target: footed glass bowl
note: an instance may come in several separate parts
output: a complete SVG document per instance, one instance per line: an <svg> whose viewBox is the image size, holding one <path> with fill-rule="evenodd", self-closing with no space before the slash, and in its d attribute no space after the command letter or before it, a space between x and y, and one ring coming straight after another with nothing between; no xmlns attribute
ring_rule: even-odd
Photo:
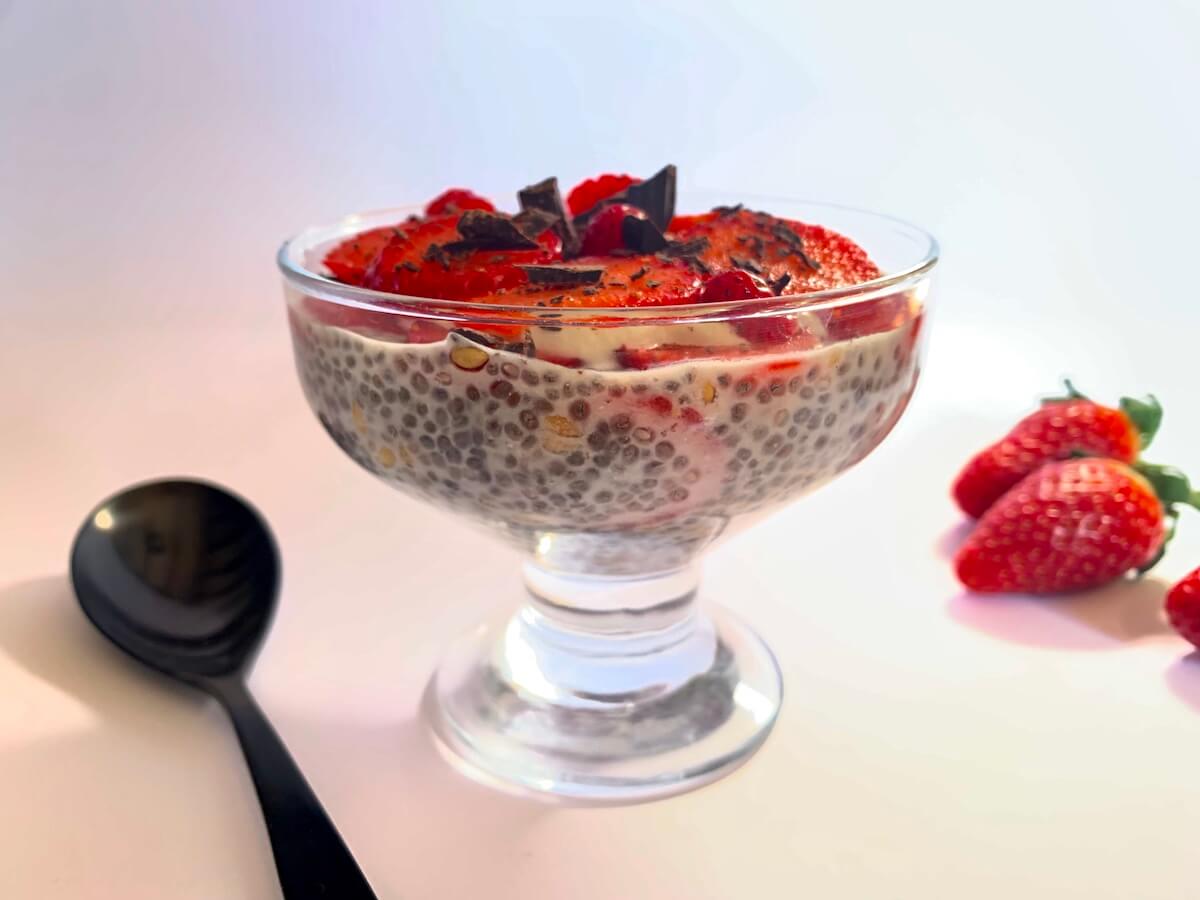
<svg viewBox="0 0 1200 900"><path fill-rule="evenodd" d="M869 454L891 430L909 402L919 373L927 293L938 250L933 237L896 219L834 206L774 201L762 204L772 214L825 225L859 242L887 275L850 288L761 300L636 309L563 309L496 306L391 295L341 284L327 277L320 262L327 249L354 233L400 221L409 210L389 210L307 230L279 251L297 366L305 396L328 433L357 464L396 489L461 514L524 551L526 593L450 648L426 691L425 712L443 752L480 780L578 800L625 803L675 793L709 782L746 760L768 735L781 704L780 669L763 641L729 610L697 599L698 558L713 542L829 481ZM752 319L792 335L783 345L744 340L768 327L733 327Z"/></svg>

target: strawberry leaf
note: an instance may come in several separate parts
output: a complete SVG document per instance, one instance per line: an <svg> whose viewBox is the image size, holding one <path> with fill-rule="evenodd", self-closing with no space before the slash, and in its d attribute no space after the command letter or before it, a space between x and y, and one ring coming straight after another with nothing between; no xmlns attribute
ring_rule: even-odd
<svg viewBox="0 0 1200 900"><path fill-rule="evenodd" d="M1163 412L1162 406L1154 395L1149 395L1143 399L1124 397L1120 400L1119 407L1131 421L1139 432L1141 448L1144 449L1149 446L1158 430L1162 420Z"/></svg>
<svg viewBox="0 0 1200 900"><path fill-rule="evenodd" d="M1135 464L1135 469L1149 481L1163 504L1168 509L1176 504L1196 505L1196 496L1191 487L1188 477L1182 472L1174 467L1143 462Z"/></svg>

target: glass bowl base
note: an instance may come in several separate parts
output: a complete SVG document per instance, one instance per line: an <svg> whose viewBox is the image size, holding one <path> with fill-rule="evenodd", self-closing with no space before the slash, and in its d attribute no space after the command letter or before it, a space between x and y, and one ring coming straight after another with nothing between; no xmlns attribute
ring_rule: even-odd
<svg viewBox="0 0 1200 900"><path fill-rule="evenodd" d="M597 637L550 628L528 607L509 620L483 626L453 643L426 690L423 709L440 751L458 770L478 781L503 789L576 804L628 804L685 792L715 781L747 760L764 741L776 719L782 699L782 681L777 662L764 642L742 621L722 607L693 605L686 617L651 635Z"/></svg>

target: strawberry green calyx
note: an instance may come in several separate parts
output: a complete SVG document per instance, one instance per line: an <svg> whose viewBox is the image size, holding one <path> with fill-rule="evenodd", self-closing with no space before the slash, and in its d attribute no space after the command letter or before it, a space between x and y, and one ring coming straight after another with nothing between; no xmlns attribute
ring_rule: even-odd
<svg viewBox="0 0 1200 900"><path fill-rule="evenodd" d="M1166 533L1158 552L1150 561L1138 569L1138 573L1142 574L1155 566L1163 557L1167 546L1175 535L1179 508L1184 505L1200 510L1200 490L1193 489L1186 474L1174 467L1140 461L1132 467L1150 483L1163 506L1166 523Z"/></svg>
<svg viewBox="0 0 1200 900"><path fill-rule="evenodd" d="M1142 399L1127 397L1122 397L1119 402L1119 408L1130 420L1138 431L1140 439L1140 445L1143 450L1149 446L1161 425L1163 414L1162 406L1154 395L1151 394Z"/></svg>
<svg viewBox="0 0 1200 900"><path fill-rule="evenodd" d="M1122 397L1117 405L1130 421L1138 433L1141 450L1147 449L1160 427L1163 415L1163 408L1155 396L1151 394L1144 398ZM1043 399L1042 405L1079 400L1093 402L1091 398L1079 391L1070 379L1064 378L1064 394L1059 396L1049 396Z"/></svg>
<svg viewBox="0 0 1200 900"><path fill-rule="evenodd" d="M1169 510L1180 504L1200 509L1200 492L1191 487L1189 478L1180 470L1171 466L1155 464L1140 460L1133 466L1152 486L1165 508Z"/></svg>

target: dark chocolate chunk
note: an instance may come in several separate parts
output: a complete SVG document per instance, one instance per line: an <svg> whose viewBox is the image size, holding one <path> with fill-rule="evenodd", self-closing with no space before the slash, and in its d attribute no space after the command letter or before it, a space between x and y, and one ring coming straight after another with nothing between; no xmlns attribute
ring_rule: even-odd
<svg viewBox="0 0 1200 900"><path fill-rule="evenodd" d="M512 222L523 235L530 239L534 240L545 231L555 225L558 220L551 212L531 208L525 209L512 218Z"/></svg>
<svg viewBox="0 0 1200 900"><path fill-rule="evenodd" d="M574 222L577 227L582 227L594 215L606 207L615 203L621 203L634 206L644 211L655 225L662 231L666 231L674 215L676 188L676 169L674 165L667 165L652 177L644 181L632 185L601 202L586 212L575 218Z"/></svg>
<svg viewBox="0 0 1200 900"><path fill-rule="evenodd" d="M636 271L630 275L630 281L636 281L641 278L647 273L648 269L643 266Z"/></svg>
<svg viewBox="0 0 1200 900"><path fill-rule="evenodd" d="M651 221L628 215L623 218L621 228L622 240L627 248L642 253L653 253L667 247L668 243L661 230Z"/></svg>
<svg viewBox="0 0 1200 900"><path fill-rule="evenodd" d="M770 283L770 287L775 294L782 294L783 291L793 278L790 273L785 272L776 280Z"/></svg>
<svg viewBox="0 0 1200 900"><path fill-rule="evenodd" d="M712 211L717 214L720 218L725 218L736 214L744 209L744 205L740 203L730 206L715 206Z"/></svg>
<svg viewBox="0 0 1200 900"><path fill-rule="evenodd" d="M555 177L551 177L519 191L518 198L522 211L538 210L554 217L553 226L563 242L564 254L568 258L577 254L579 239L572 220L568 215Z"/></svg>
<svg viewBox="0 0 1200 900"><path fill-rule="evenodd" d="M517 266L528 275L531 284L537 285L554 286L586 284L594 284L599 282L603 274L604 268L566 265L521 265Z"/></svg>
<svg viewBox="0 0 1200 900"><path fill-rule="evenodd" d="M499 250L522 249L536 249L539 245L531 238L527 236L514 220L496 213L472 209L463 213L456 228L463 239L446 246L456 251L460 249L490 249Z"/></svg>

